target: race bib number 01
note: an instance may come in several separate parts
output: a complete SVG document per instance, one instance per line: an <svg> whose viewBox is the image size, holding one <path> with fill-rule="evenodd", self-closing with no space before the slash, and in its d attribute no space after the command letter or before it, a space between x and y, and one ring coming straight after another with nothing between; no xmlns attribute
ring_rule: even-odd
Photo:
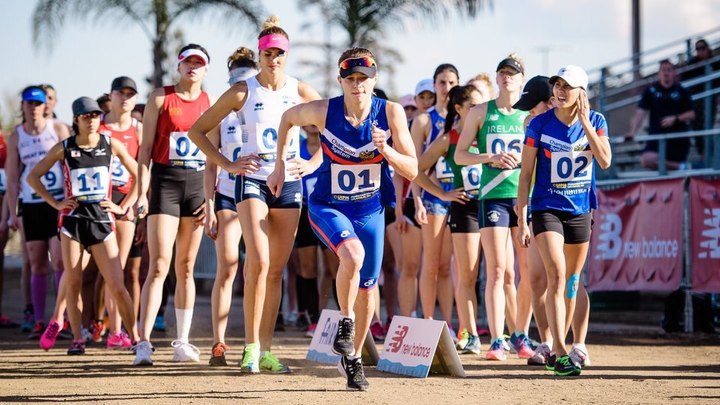
<svg viewBox="0 0 720 405"><path fill-rule="evenodd" d="M436 176L439 181L444 183L452 181L453 177L453 173L451 167L447 163L444 157L440 157L436 163L435 168Z"/></svg>
<svg viewBox="0 0 720 405"><path fill-rule="evenodd" d="M171 165L178 166L193 166L195 167L204 165L206 158L205 154L191 141L187 135L187 132L171 132L169 139L169 158Z"/></svg>
<svg viewBox="0 0 720 405"><path fill-rule="evenodd" d="M76 197L81 201L96 200L101 200L108 195L110 180L110 176L108 167L102 166L101 167L81 168L70 170L72 193Z"/></svg>
<svg viewBox="0 0 720 405"><path fill-rule="evenodd" d="M115 187L120 187L126 185L130 180L130 175L129 171L128 171L117 157L113 157L112 162L112 185Z"/></svg>
<svg viewBox="0 0 720 405"><path fill-rule="evenodd" d="M370 197L379 189L381 181L381 164L350 165L331 164L331 191L335 198L339 200L350 201L362 200Z"/></svg>
<svg viewBox="0 0 720 405"><path fill-rule="evenodd" d="M463 180L463 185L465 192L471 195L478 195L479 193L480 180L482 171L482 164L475 165L462 167L461 171Z"/></svg>
<svg viewBox="0 0 720 405"><path fill-rule="evenodd" d="M582 181L591 181L593 172L592 155L592 151L565 151L561 152L551 152L551 183L560 183Z"/></svg>
<svg viewBox="0 0 720 405"><path fill-rule="evenodd" d="M522 153L522 143L524 139L524 134L488 134L486 140L486 149L488 153L497 154L503 152L507 153L512 152L520 154Z"/></svg>

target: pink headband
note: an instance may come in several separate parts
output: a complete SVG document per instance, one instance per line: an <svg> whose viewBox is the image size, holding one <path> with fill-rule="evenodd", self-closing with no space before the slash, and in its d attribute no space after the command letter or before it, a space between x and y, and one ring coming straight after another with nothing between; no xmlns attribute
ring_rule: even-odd
<svg viewBox="0 0 720 405"><path fill-rule="evenodd" d="M289 40L285 36L278 34L273 33L264 36L259 39L258 45L260 52L270 48L277 48L282 50L286 52L289 50Z"/></svg>

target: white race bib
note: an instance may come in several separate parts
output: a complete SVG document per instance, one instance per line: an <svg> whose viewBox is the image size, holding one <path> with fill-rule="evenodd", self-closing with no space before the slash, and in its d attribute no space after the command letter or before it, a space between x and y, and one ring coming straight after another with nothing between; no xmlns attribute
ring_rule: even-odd
<svg viewBox="0 0 720 405"><path fill-rule="evenodd" d="M73 169L70 171L71 181L71 187L73 196L78 198L81 201L98 201L107 196L110 184L110 174L107 166Z"/></svg>
<svg viewBox="0 0 720 405"><path fill-rule="evenodd" d="M453 173L451 167L447 163L444 157L441 156L438 160L435 165L435 169L436 177L440 182L444 183L452 181L453 177Z"/></svg>
<svg viewBox="0 0 720 405"><path fill-rule="evenodd" d="M0 168L0 192L5 193L7 189L7 180L5 170L4 168Z"/></svg>
<svg viewBox="0 0 720 405"><path fill-rule="evenodd" d="M242 143L228 143L223 147L227 153L226 157L233 162L237 160L241 155L242 147ZM233 174L228 172L228 179L234 180L236 176Z"/></svg>
<svg viewBox="0 0 720 405"><path fill-rule="evenodd" d="M187 135L187 132L171 132L169 139L169 156L170 164L174 166L186 166L199 167L204 165L206 158L205 154L193 143Z"/></svg>
<svg viewBox="0 0 720 405"><path fill-rule="evenodd" d="M115 187L120 187L126 185L130 180L130 174L128 170L124 166L121 162L120 159L113 155L112 164L112 185Z"/></svg>
<svg viewBox="0 0 720 405"><path fill-rule="evenodd" d="M45 188L57 199L61 199L64 194L64 189L62 168L59 163L55 163L47 173L40 178L41 181ZM22 177L22 198L24 203L32 203L41 202L45 201L27 184L27 175L29 171L27 167Z"/></svg>
<svg viewBox="0 0 720 405"><path fill-rule="evenodd" d="M592 178L593 168L592 151L573 151L551 152L551 183L561 183L579 181L590 181Z"/></svg>
<svg viewBox="0 0 720 405"><path fill-rule="evenodd" d="M278 123L256 123L257 148L261 158L266 159L261 155L275 155L277 151L277 140L278 136L277 129Z"/></svg>
<svg viewBox="0 0 720 405"><path fill-rule="evenodd" d="M476 164L478 165L464 166L461 170L464 190L469 194L473 195L477 195L479 191L482 169L482 164Z"/></svg>
<svg viewBox="0 0 720 405"><path fill-rule="evenodd" d="M486 138L486 150L488 153L497 154L501 152L513 152L518 154L522 154L522 145L524 138L524 134L488 134Z"/></svg>
<svg viewBox="0 0 720 405"><path fill-rule="evenodd" d="M349 201L359 200L371 197L380 188L381 180L381 164L375 164L345 165L339 164L331 164L331 192L338 200Z"/></svg>

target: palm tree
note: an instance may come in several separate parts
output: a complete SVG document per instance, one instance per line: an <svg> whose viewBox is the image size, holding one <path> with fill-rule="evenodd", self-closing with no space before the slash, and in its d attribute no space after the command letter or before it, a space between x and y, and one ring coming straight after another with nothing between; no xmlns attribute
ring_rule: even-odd
<svg viewBox="0 0 720 405"><path fill-rule="evenodd" d="M481 9L492 7L492 0L298 0L300 8L311 6L319 9L326 32L325 41L306 41L303 45L322 49L327 59L325 63L312 62L305 64L325 74L329 67L331 72L334 65L330 51L339 48L358 46L372 48L378 59L385 59L384 65L392 77L392 67L403 60L401 53L387 46L384 37L386 32L393 28L404 29L407 21L418 19L424 19L432 23L456 15L462 18L474 18ZM329 33L330 27L336 27L345 33L344 43L336 44ZM430 24L437 28L440 24Z"/></svg>
<svg viewBox="0 0 720 405"><path fill-rule="evenodd" d="M259 0L39 0L34 10L32 31L34 44L49 47L52 40L68 18L86 19L90 18L95 21L111 21L115 23L123 21L131 21L139 25L152 44L153 72L148 81L154 87L161 87L167 71L163 64L168 54L167 44L170 36L175 35L170 31L173 25L182 17L192 17L211 11L227 26L241 26L251 22L255 27L259 26L260 16L263 10Z"/></svg>

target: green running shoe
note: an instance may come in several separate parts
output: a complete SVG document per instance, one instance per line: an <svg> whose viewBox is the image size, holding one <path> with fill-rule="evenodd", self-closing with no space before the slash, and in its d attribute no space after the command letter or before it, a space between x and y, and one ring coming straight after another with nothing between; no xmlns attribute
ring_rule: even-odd
<svg viewBox="0 0 720 405"><path fill-rule="evenodd" d="M286 365L282 363L268 350L264 355L261 356L259 364L261 371L266 372L279 374L290 373L290 368Z"/></svg>
<svg viewBox="0 0 720 405"><path fill-rule="evenodd" d="M554 367L554 374L557 376L577 376L581 374L581 369L579 365L575 364L575 362L571 359L569 355L563 355L556 359Z"/></svg>
<svg viewBox="0 0 720 405"><path fill-rule="evenodd" d="M241 373L256 374L260 372L259 364L260 350L258 343L250 343L252 344L247 344L243 352L243 358L241 364Z"/></svg>

